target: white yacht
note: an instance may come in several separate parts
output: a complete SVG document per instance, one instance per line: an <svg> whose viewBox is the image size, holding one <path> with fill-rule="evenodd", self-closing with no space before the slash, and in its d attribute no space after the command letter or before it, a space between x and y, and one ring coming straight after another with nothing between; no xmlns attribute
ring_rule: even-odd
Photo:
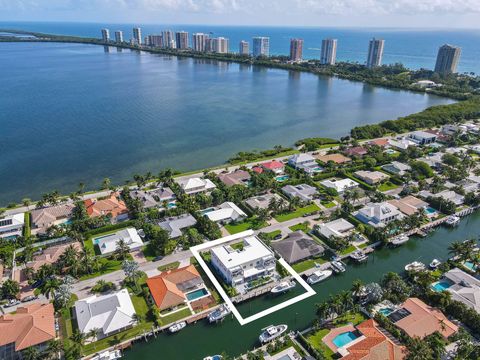
<svg viewBox="0 0 480 360"><path fill-rule="evenodd" d="M170 333L174 333L178 332L184 328L185 328L187 324L186 323L185 321L181 321L183 322L176 323L172 325L168 328L168 330Z"/></svg>
<svg viewBox="0 0 480 360"><path fill-rule="evenodd" d="M113 350L111 351L105 351L96 355L95 356L90 359L92 360L113 360L118 359L122 357L121 351L119 350Z"/></svg>
<svg viewBox="0 0 480 360"><path fill-rule="evenodd" d="M295 281L283 281L276 286L271 289L271 293L274 294L280 294L288 291L296 286L296 285Z"/></svg>
<svg viewBox="0 0 480 360"><path fill-rule="evenodd" d="M398 246L402 245L407 242L408 242L409 238L407 235L401 235L392 239L390 242L393 246Z"/></svg>
<svg viewBox="0 0 480 360"><path fill-rule="evenodd" d="M438 267L441 263L441 261L437 259L433 259L431 263L429 265L430 268L434 270L438 268Z"/></svg>
<svg viewBox="0 0 480 360"><path fill-rule="evenodd" d="M271 325L263 329L261 330L263 330L259 337L259 341L263 344L271 341L279 337L288 330L288 326L284 324L280 324L282 325Z"/></svg>
<svg viewBox="0 0 480 360"><path fill-rule="evenodd" d="M364 252L360 250L357 250L355 251L349 255L350 258L358 262L362 262L367 260L368 258L368 257Z"/></svg>
<svg viewBox="0 0 480 360"><path fill-rule="evenodd" d="M209 313L207 318L210 323L213 323L221 320L231 313L231 311L229 308L227 304L224 304L219 307L213 311Z"/></svg>
<svg viewBox="0 0 480 360"><path fill-rule="evenodd" d="M307 278L307 283L311 284L312 285L322 281L326 279L332 275L332 270L325 270L321 271L316 271Z"/></svg>
<svg viewBox="0 0 480 360"><path fill-rule="evenodd" d="M414 271L416 272L425 270L426 268L425 264L421 263L423 262L416 261L406 265L405 268L406 271Z"/></svg>
<svg viewBox="0 0 480 360"><path fill-rule="evenodd" d="M331 265L334 271L338 273L339 272L344 272L346 271L346 267L345 266L341 261L335 260L333 261L331 261Z"/></svg>
<svg viewBox="0 0 480 360"><path fill-rule="evenodd" d="M451 226L456 226L458 225L460 221L460 217L459 217L455 215L450 215L445 222L446 225Z"/></svg>

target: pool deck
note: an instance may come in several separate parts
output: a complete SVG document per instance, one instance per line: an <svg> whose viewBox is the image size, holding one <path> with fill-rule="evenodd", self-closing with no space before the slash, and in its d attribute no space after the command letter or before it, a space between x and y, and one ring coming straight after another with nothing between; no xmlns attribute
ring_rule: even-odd
<svg viewBox="0 0 480 360"><path fill-rule="evenodd" d="M336 328L334 328L321 340L327 345L335 354L339 348L333 343L333 339L337 336L343 333L348 332L352 332L356 331L356 329L351 323L347 325Z"/></svg>

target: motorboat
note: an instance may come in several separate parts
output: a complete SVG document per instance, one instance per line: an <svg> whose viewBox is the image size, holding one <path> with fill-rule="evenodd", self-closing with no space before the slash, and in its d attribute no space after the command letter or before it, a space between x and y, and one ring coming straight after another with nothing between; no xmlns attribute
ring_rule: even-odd
<svg viewBox="0 0 480 360"><path fill-rule="evenodd" d="M364 252L360 250L357 250L355 251L349 255L350 258L358 262L362 262L367 260L368 258L368 257Z"/></svg>
<svg viewBox="0 0 480 360"><path fill-rule="evenodd" d="M437 259L433 259L431 263L429 265L430 268L434 270L438 268L438 267L441 263L441 261Z"/></svg>
<svg viewBox="0 0 480 360"><path fill-rule="evenodd" d="M446 225L451 226L456 226L458 225L460 221L460 217L459 217L455 215L451 215L453 216L449 216L445 222Z"/></svg>
<svg viewBox="0 0 480 360"><path fill-rule="evenodd" d="M326 279L332 275L332 270L325 270L321 271L316 271L307 278L307 283L311 284L312 285L320 282Z"/></svg>
<svg viewBox="0 0 480 360"><path fill-rule="evenodd" d="M221 360L224 358L220 355L214 355L212 356L208 356L202 359L205 360Z"/></svg>
<svg viewBox="0 0 480 360"><path fill-rule="evenodd" d="M174 333L178 332L184 328L185 328L187 324L185 323L187 322L183 321L174 324L169 327L168 330L170 333Z"/></svg>
<svg viewBox="0 0 480 360"><path fill-rule="evenodd" d="M331 261L331 265L334 271L338 273L347 271L345 266L342 262L338 260L333 260L335 261Z"/></svg>
<svg viewBox="0 0 480 360"><path fill-rule="evenodd" d="M406 235L400 235L394 238L390 241L390 244L394 246L399 246L405 244L407 241L408 243L409 237Z"/></svg>
<svg viewBox="0 0 480 360"><path fill-rule="evenodd" d="M276 286L271 289L271 293L274 294L279 294L284 293L295 287L296 285L295 281L283 281Z"/></svg>
<svg viewBox="0 0 480 360"><path fill-rule="evenodd" d="M405 270L408 271L412 271L416 272L425 270L426 268L425 264L421 263L423 262L416 261L411 263L410 263L405 266Z"/></svg>
<svg viewBox="0 0 480 360"><path fill-rule="evenodd" d="M271 341L279 337L288 330L288 326L284 324L280 324L282 325L271 325L263 329L261 330L263 330L259 337L259 341L263 344Z"/></svg>
<svg viewBox="0 0 480 360"><path fill-rule="evenodd" d="M224 304L219 307L213 311L209 313L207 318L210 323L213 323L221 320L227 316L231 311L228 306L229 305Z"/></svg>
<svg viewBox="0 0 480 360"><path fill-rule="evenodd" d="M118 359L122 357L121 351L119 350L113 350L111 351L105 351L96 355L95 356L90 359L92 360L113 360Z"/></svg>

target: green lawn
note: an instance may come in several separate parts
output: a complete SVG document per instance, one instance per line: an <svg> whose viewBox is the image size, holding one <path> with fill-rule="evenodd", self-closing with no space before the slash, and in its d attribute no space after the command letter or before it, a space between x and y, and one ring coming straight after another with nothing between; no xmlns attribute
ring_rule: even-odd
<svg viewBox="0 0 480 360"><path fill-rule="evenodd" d="M181 262L176 261L168 264L159 266L157 269L160 271L164 271L176 269L179 267L180 263Z"/></svg>
<svg viewBox="0 0 480 360"><path fill-rule="evenodd" d="M161 325L163 326L172 323L188 316L192 314L190 309L187 307L184 309L169 315L162 317L160 317Z"/></svg>
<svg viewBox="0 0 480 360"><path fill-rule="evenodd" d="M272 240L277 236L281 234L281 230L277 230L270 232L266 233L262 233L270 240Z"/></svg>
<svg viewBox="0 0 480 360"><path fill-rule="evenodd" d="M147 260L148 261L153 261L157 256L152 250L150 246L147 245L143 247L142 251L144 256Z"/></svg>
<svg viewBox="0 0 480 360"><path fill-rule="evenodd" d="M319 264L323 264L327 261L321 258L317 258L315 259L308 259L298 263L292 265L292 268L298 273L300 273L307 270L312 268L315 267L315 263Z"/></svg>
<svg viewBox="0 0 480 360"><path fill-rule="evenodd" d="M99 258L99 263L100 261L101 266L100 270L91 274L87 274L82 276L79 280L84 280L92 278L108 273L119 270L121 270L123 260L116 260L105 258ZM131 256L128 257L131 259Z"/></svg>
<svg viewBox="0 0 480 360"><path fill-rule="evenodd" d="M340 252L341 255L345 255L350 253L356 250L357 250L355 246L351 245L350 246Z"/></svg>
<svg viewBox="0 0 480 360"><path fill-rule="evenodd" d="M308 233L310 230L309 225L304 223L299 223L301 224L294 225L289 227L290 230L295 231L301 230L302 231L306 233Z"/></svg>
<svg viewBox="0 0 480 360"><path fill-rule="evenodd" d="M235 234L246 230L253 229L259 229L269 225L265 222L260 222L255 218L249 218L239 223L233 224L227 224L224 226L227 231L231 234Z"/></svg>
<svg viewBox="0 0 480 360"><path fill-rule="evenodd" d="M321 201L321 204L326 208L331 208L337 205L332 201Z"/></svg>
<svg viewBox="0 0 480 360"><path fill-rule="evenodd" d="M324 355L326 359L331 360L329 359L333 359L334 354L332 350L327 346L323 343L322 339L328 334L330 330L328 329L321 329L312 335L308 336L307 339L311 346L317 350Z"/></svg>
<svg viewBox="0 0 480 360"><path fill-rule="evenodd" d="M305 214L311 213L320 210L320 209L316 204L312 204L301 208L299 208L292 212L275 216L275 219L279 222L284 222L295 218L300 217Z"/></svg>
<svg viewBox="0 0 480 360"><path fill-rule="evenodd" d="M393 182L387 181L383 183L378 187L378 190L382 192L390 190L395 189L399 186L398 185L391 183Z"/></svg>

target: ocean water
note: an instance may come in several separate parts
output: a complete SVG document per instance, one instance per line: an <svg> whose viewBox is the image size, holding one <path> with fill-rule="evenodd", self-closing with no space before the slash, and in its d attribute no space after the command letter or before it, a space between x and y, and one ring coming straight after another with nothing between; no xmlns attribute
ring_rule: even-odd
<svg viewBox="0 0 480 360"><path fill-rule="evenodd" d="M92 37L101 37L100 29L105 27L110 29L111 38L116 30L123 30L125 40L132 38L132 26L141 26L143 36L150 34L157 34L166 29L170 29L174 31L184 30L190 33L197 32L211 33L211 36L224 36L230 38L230 51L238 51L238 43L242 40L251 41L252 36L270 36L270 54L289 54L289 38L298 37L304 39L304 58L320 58L321 39L329 37L338 38L337 56L339 60L354 61L365 64L369 39L374 37L385 38L384 63L394 63L399 62L413 69L424 68L433 69L438 48L445 43L449 43L462 47L462 53L458 71L480 73L480 30L447 30L360 28L281 27L246 26L177 25L165 24L132 24L37 22L0 22L0 28L14 28L41 32Z"/></svg>

